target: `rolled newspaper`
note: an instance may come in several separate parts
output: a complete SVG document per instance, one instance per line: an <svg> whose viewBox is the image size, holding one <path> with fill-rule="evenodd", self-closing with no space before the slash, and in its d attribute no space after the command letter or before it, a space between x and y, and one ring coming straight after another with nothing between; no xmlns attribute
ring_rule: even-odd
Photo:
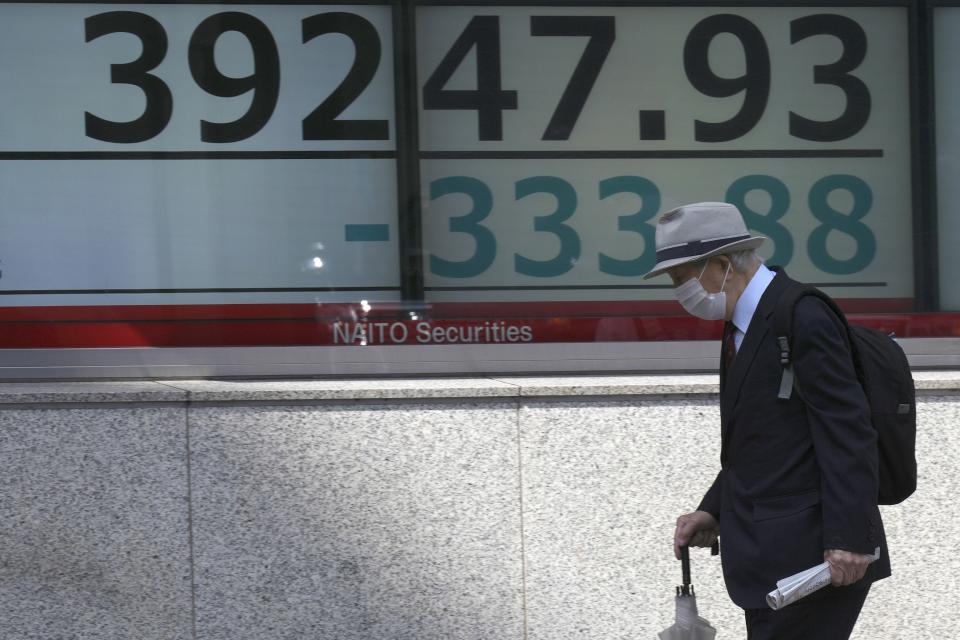
<svg viewBox="0 0 960 640"><path fill-rule="evenodd" d="M766 595L766 600L771 609L777 610L790 604L832 583L828 561L820 564L778 581L775 589ZM880 548L877 546L870 562L876 561L880 555Z"/></svg>

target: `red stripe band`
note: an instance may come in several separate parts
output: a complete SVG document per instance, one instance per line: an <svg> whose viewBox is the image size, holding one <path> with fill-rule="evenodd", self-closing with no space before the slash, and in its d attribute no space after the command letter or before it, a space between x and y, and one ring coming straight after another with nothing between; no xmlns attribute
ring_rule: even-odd
<svg viewBox="0 0 960 640"><path fill-rule="evenodd" d="M721 324L687 316L675 301L633 302L441 303L406 306L399 303L343 304L183 305L32 307L0 308L0 348L180 347L271 346L319 346L417 344L499 344L691 340L715 340L720 338ZM912 299L849 299L840 301L853 323L865 324L906 338L960 336L960 313L908 313Z"/></svg>

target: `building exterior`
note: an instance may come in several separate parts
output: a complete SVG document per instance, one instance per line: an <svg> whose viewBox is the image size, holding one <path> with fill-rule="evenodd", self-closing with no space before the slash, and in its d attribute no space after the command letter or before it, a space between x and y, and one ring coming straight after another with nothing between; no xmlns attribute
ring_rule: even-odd
<svg viewBox="0 0 960 640"><path fill-rule="evenodd" d="M4 473L0 603L11 638L616 638L652 636L670 619L676 570L668 549L673 518L694 505L717 465L716 375L721 326L684 315L665 278L641 280L654 262L653 224L659 212L695 200L736 203L752 231L768 237L763 258L837 298L852 320L896 333L915 368L921 399L920 490L907 504L886 509L895 578L879 586L858 632L862 638L937 637L955 614L931 606L927 585L952 585L960 563L944 554L936 523L952 519L960 358L960 180L960 76L954 71L960 6L951 2L473 2L388 0L337 4L292 0L285 2L1 2L0 9L0 443L10 463ZM704 613L735 638L739 622L724 595L716 561L694 557Z"/></svg>

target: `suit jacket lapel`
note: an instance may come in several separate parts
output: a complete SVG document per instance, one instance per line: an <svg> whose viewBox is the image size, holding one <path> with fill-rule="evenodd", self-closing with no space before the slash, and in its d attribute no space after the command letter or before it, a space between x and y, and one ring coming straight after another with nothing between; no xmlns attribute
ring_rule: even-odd
<svg viewBox="0 0 960 640"><path fill-rule="evenodd" d="M776 269L777 273L761 297L736 356L723 376L721 395L721 418L722 440L725 443L729 434L729 422L733 412L732 410L739 398L746 375L764 340L770 339L768 320L775 308L781 294L788 284L790 280L782 270Z"/></svg>

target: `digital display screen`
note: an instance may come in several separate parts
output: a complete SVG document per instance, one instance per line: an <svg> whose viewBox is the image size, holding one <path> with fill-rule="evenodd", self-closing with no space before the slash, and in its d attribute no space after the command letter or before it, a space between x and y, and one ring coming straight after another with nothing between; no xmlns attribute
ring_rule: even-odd
<svg viewBox="0 0 960 640"><path fill-rule="evenodd" d="M418 12L419 72L424 85L421 109L426 284L437 300L664 298L670 292L644 288L639 278L654 265L654 225L659 212L693 201L727 201L739 206L751 230L771 238L762 254L798 279L833 286L842 297L912 297L911 196L908 37L905 9L896 7L422 7Z"/></svg>
<svg viewBox="0 0 960 640"><path fill-rule="evenodd" d="M445 344L712 338L713 325L654 322L656 315L679 313L667 279L642 280L655 261L654 226L658 213L695 200L736 203L751 231L770 238L760 252L768 262L867 310L911 310L914 294L909 22L907 6L535 6L420 4L413 9L413 37L397 27L398 6L305 4L0 3L0 322L8 323L1 347ZM408 118L397 115L405 98L417 108ZM78 323L59 332L57 322Z"/></svg>
<svg viewBox="0 0 960 640"><path fill-rule="evenodd" d="M320 288L325 300L356 300L359 291L382 299L399 296L392 20L390 7L366 6L139 4L0 4L0 259L5 305L82 304L256 303L314 301Z"/></svg>

